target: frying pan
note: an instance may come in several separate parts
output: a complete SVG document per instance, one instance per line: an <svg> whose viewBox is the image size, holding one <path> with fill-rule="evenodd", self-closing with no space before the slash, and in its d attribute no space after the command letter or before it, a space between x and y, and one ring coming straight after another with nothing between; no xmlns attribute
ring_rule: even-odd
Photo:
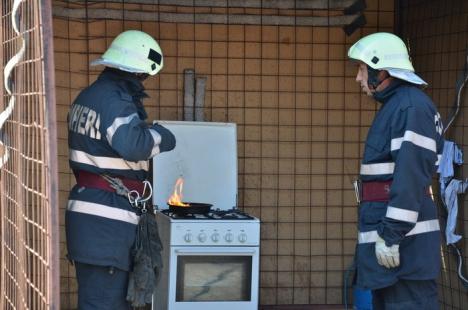
<svg viewBox="0 0 468 310"><path fill-rule="evenodd" d="M185 207L184 206L180 206L168 204L169 208L170 211L175 213L179 215L196 214L205 214L209 212L211 210L212 204L204 203L183 202L190 205Z"/></svg>

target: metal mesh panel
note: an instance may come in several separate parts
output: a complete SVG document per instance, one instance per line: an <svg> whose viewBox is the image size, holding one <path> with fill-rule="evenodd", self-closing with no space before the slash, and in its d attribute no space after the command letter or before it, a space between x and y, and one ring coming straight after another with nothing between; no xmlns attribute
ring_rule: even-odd
<svg viewBox="0 0 468 310"><path fill-rule="evenodd" d="M9 157L3 164L0 177L1 193L1 215L0 219L1 235L1 288L0 309L43 309L58 308L58 246L56 201L55 128L55 103L53 99L53 73L50 69L52 59L50 53L51 25L50 4L46 1L27 1L4 1L0 4L1 12L2 71L9 72L9 64L15 65L10 74L5 76L5 89L3 85L1 111L6 112L10 106L14 109L3 127L3 141L7 147L2 149L3 155L7 152ZM24 53L20 52L24 45Z"/></svg>
<svg viewBox="0 0 468 310"><path fill-rule="evenodd" d="M446 120L452 111L455 94L455 84L465 62L468 46L468 3L462 0L454 1L407 1L400 1L399 23L403 37L408 40L416 70L420 72L429 84L428 92L438 106L443 116ZM457 267L456 255L443 244L442 249L442 270L439 286L442 307L446 309L465 309L468 302L468 294L457 276ZM446 138L455 142L461 147L465 155L465 162L468 149L466 113L468 100L467 92L465 89L460 111L456 120L451 127ZM468 215L465 210L467 203L466 195L460 195L459 200L459 211L457 225L459 234L467 233ZM462 249L465 275L467 271L468 257L467 247L468 238L464 237L456 244ZM467 178L466 164L457 169L455 178ZM442 227L445 227L446 213L441 205L440 213Z"/></svg>
<svg viewBox="0 0 468 310"><path fill-rule="evenodd" d="M65 209L68 192L75 182L68 168L66 115L70 105L78 93L96 78L102 68L89 67L89 62L101 55L117 34L128 29L140 29L154 36L160 44L164 55L164 67L160 74L144 82L150 98L144 101L150 119L181 120L184 114L183 91L184 69L193 68L196 74L207 77L205 100L205 121L237 122L238 130L239 182L239 207L261 219L260 303L264 305L323 304L343 304L343 273L352 260L356 238L357 209L350 179L357 176L364 139L378 105L362 94L354 80L356 68L346 61L346 49L361 36L377 30L391 31L393 26L393 1L371 1L366 12L368 26L347 38L341 28L334 26L302 26L295 17L322 16L325 21L343 12L330 9L313 10L270 8L188 6L171 6L148 0L140 3L114 2L56 1L54 25L57 84L58 134L61 189L60 194L61 208ZM73 268L62 254L61 261L62 279L62 308L76 308L76 282ZM176 22L182 13L185 19L198 13L220 15L248 15L260 17L260 24L235 24L227 17L226 23ZM293 16L292 23L288 25L267 25L270 16ZM163 14L179 14L171 21L161 21ZM66 240L61 239L61 253L66 253ZM62 233L65 225L61 222Z"/></svg>

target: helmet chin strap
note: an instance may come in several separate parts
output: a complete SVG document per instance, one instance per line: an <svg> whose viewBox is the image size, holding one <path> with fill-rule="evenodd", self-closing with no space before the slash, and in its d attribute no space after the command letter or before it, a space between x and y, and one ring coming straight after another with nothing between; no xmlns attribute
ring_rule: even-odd
<svg viewBox="0 0 468 310"><path fill-rule="evenodd" d="M389 78L391 77L387 74L386 77L381 80L380 80L379 76L380 70L374 69L369 66L367 66L368 74L368 78L367 82L370 90L375 91L377 90L378 86L382 84L383 82Z"/></svg>
<svg viewBox="0 0 468 310"><path fill-rule="evenodd" d="M380 85L382 81L380 81L378 76L380 71L376 69L374 69L367 65L368 76L368 80L367 81L368 85L371 90L376 90L376 88Z"/></svg>
<svg viewBox="0 0 468 310"><path fill-rule="evenodd" d="M149 74L145 73L135 73L136 77L142 82L146 80L149 76Z"/></svg>

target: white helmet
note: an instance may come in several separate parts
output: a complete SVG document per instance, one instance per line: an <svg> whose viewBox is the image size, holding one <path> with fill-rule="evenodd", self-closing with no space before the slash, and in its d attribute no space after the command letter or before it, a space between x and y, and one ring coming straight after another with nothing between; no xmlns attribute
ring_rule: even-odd
<svg viewBox="0 0 468 310"><path fill-rule="evenodd" d="M397 36L393 34L384 32L379 32L363 37L358 41L349 49L348 54L349 58L361 61L368 65L370 68L378 70L386 70L392 76L409 82L414 84L423 85L427 85L427 83L414 73L414 68L412 64L406 47L403 41Z"/></svg>
<svg viewBox="0 0 468 310"><path fill-rule="evenodd" d="M163 67L163 56L159 44L151 36L144 32L135 30L129 30L124 32L123 32L116 37L102 57L91 62L91 65L102 65L119 69L125 71L135 73L146 73L152 75L157 74Z"/></svg>

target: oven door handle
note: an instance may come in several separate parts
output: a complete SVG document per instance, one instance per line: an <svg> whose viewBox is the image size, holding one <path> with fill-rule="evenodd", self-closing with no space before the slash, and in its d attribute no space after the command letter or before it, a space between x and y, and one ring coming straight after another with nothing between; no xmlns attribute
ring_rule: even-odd
<svg viewBox="0 0 468 310"><path fill-rule="evenodd" d="M246 249L240 250L234 249L230 249L227 251L215 250L193 249L177 249L176 248L175 253L182 255L188 255L193 254L204 255L202 254L209 255L216 255L216 254L224 256L233 255L251 255L256 253L258 251L255 249L248 250Z"/></svg>

